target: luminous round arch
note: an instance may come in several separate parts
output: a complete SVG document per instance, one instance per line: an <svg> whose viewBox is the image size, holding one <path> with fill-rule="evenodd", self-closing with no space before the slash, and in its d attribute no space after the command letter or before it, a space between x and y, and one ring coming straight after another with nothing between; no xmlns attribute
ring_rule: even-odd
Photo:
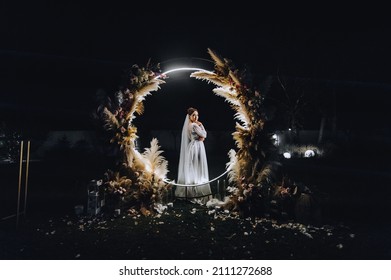
<svg viewBox="0 0 391 280"><path fill-rule="evenodd" d="M175 72L184 71L203 71L207 72L212 73L211 71L203 69L203 68L184 67L177 67L179 68L174 68L166 71L156 77L155 78L155 79L159 78L164 75Z"/></svg>
<svg viewBox="0 0 391 280"><path fill-rule="evenodd" d="M166 179L163 180L163 181L172 185L183 187L191 187L204 185L215 181L222 177L228 173L230 169L230 167L228 167L223 173L210 180L207 182L202 183L198 184L181 184L175 183L172 179L171 181ZM176 67L178 68L173 68L164 72L156 77L154 78L157 79L161 77L170 73L176 72L187 71L203 71L208 73L212 73L211 71L203 69L204 68L190 67Z"/></svg>
<svg viewBox="0 0 391 280"><path fill-rule="evenodd" d="M140 154L134 145L137 138L137 128L133 122L137 115L143 115L145 97L160 89L160 85L165 83L164 79L171 73L181 71L192 71L190 77L210 83L216 87L212 91L215 95L223 98L234 111L235 129L232 135L237 151L230 149L228 153L229 161L226 166L229 171L227 175L232 185L236 190L230 194L230 210L251 209L251 205L263 205L269 201L257 195L261 192L265 181L269 186L269 180L274 170L279 164L272 159L275 151L272 140L263 127L267 120L263 111L263 94L253 83L246 69L237 68L233 62L229 59L221 57L218 53L208 48L208 53L212 61L195 58L175 59L155 64L149 61L143 68L134 63L128 71L125 82L118 91L114 93L115 104L106 100L98 109L104 129L113 134L109 142L118 144L120 160L118 164L118 171L109 171L105 177L105 186L108 193L113 194L113 201L118 202L118 192L122 198L129 197L132 201L132 206L139 207L147 214L155 211L157 203L161 203L169 186L163 179L166 179L168 161L158 157L160 153L157 138L152 138L150 149ZM206 66L201 62L212 62L213 67ZM202 69L212 69L211 73ZM249 215L252 210L247 213L241 213L245 215Z"/></svg>

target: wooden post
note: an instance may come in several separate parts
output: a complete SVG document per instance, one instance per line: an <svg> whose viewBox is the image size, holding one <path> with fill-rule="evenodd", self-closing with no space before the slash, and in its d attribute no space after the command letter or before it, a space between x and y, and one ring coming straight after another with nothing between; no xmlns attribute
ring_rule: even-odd
<svg viewBox="0 0 391 280"><path fill-rule="evenodd" d="M25 190L24 207L24 216L26 216L27 197L28 189L28 183L29 169L30 151L30 141L28 141L27 144L27 152L26 165L26 169L25 186Z"/></svg>
<svg viewBox="0 0 391 280"><path fill-rule="evenodd" d="M216 198L220 200L221 199L220 194L220 180L217 180L217 187L216 194Z"/></svg>
<svg viewBox="0 0 391 280"><path fill-rule="evenodd" d="M17 202L16 217L16 227L18 227L19 221L20 200L21 185L22 177L23 157L23 141L21 141L20 152L20 158L19 173L18 190Z"/></svg>

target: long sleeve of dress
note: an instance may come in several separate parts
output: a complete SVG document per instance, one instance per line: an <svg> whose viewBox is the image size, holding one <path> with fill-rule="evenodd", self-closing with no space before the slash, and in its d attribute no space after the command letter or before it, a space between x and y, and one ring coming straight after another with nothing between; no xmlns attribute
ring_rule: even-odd
<svg viewBox="0 0 391 280"><path fill-rule="evenodd" d="M207 137L207 133L205 129L202 125L193 124L193 131L200 137L206 138Z"/></svg>

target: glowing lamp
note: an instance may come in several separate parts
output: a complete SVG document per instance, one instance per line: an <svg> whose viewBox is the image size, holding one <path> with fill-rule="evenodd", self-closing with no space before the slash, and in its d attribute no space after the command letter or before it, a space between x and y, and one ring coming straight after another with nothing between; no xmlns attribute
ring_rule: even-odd
<svg viewBox="0 0 391 280"><path fill-rule="evenodd" d="M310 157L314 157L315 156L315 152L312 150L306 150L304 156L304 157L309 158Z"/></svg>
<svg viewBox="0 0 391 280"><path fill-rule="evenodd" d="M291 158L291 153L287 152L284 152L283 154L284 158L288 158L287 159Z"/></svg>

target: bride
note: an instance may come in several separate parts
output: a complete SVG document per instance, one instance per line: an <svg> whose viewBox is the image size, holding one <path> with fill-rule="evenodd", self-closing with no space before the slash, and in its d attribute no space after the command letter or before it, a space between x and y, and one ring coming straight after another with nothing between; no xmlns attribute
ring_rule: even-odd
<svg viewBox="0 0 391 280"><path fill-rule="evenodd" d="M207 133L202 123L198 121L199 115L197 109L190 107L187 111L182 131L180 156L178 170L178 184L195 185L197 186L177 186L175 192L175 196L179 198L193 198L204 204L211 198L211 189L209 183L199 185L209 181L208 167L204 141L207 136Z"/></svg>

